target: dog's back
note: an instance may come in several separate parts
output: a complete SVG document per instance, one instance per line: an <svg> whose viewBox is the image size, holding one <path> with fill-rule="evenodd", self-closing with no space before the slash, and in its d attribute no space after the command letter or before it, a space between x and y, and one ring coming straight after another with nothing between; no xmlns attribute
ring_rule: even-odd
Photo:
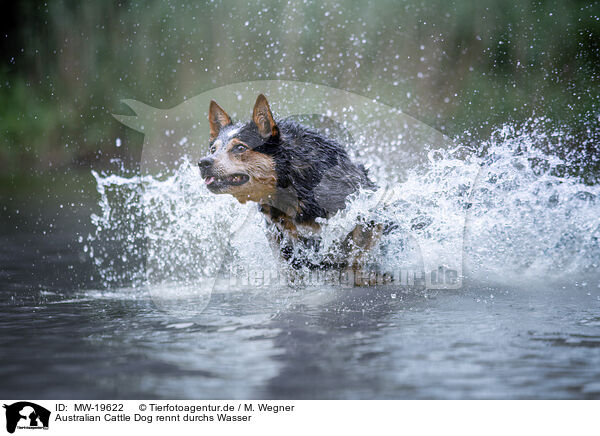
<svg viewBox="0 0 600 436"><path fill-rule="evenodd" d="M277 123L280 133L279 141L275 144L265 144L257 149L273 157L277 176L278 197L269 205L280 211L290 211L290 205L296 206L288 214L298 225L315 225L315 218L327 218L345 207L348 196L362 187L373 189L374 185L369 179L364 167L354 164L342 146L318 133L292 120L283 120Z"/></svg>

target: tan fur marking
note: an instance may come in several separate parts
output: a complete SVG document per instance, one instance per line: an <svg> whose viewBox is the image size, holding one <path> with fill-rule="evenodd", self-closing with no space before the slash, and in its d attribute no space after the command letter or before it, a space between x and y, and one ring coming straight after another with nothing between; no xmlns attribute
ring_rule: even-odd
<svg viewBox="0 0 600 436"><path fill-rule="evenodd" d="M276 180L275 163L272 158L264 154L248 150L238 156L228 169L228 173L241 172L247 174L251 179L243 185L230 187L227 192L234 196L240 203L244 203L249 200L256 202L266 202L275 195L276 189Z"/></svg>
<svg viewBox="0 0 600 436"><path fill-rule="evenodd" d="M246 144L237 138L233 138L227 145L227 150L231 150L235 145L240 145L240 144L245 146L248 147L247 144Z"/></svg>

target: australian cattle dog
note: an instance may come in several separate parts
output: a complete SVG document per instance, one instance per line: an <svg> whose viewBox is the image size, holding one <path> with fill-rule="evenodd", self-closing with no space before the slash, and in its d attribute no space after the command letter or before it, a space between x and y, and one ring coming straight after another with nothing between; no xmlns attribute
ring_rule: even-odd
<svg viewBox="0 0 600 436"><path fill-rule="evenodd" d="M349 196L361 189L372 190L376 188L362 165L354 163L341 145L312 129L290 119L275 120L265 96L260 94L256 100L251 121L236 124L215 101L211 101L209 109L210 141L209 154L198 162L207 189L216 194L230 194L243 204L249 201L256 202L267 223L267 236L274 251L294 268L329 268L334 267L358 270L362 255L370 248L381 232L381 226L371 222L359 223L340 244L347 254L342 262L328 262L325 258L315 264L314 258L309 259L305 256L306 250L314 250L319 244L320 219L327 219L345 207Z"/></svg>

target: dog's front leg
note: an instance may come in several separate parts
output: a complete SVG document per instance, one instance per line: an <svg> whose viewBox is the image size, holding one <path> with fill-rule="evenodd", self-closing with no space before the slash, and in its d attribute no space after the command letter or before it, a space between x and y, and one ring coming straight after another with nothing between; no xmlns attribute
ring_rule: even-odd
<svg viewBox="0 0 600 436"><path fill-rule="evenodd" d="M278 229L276 225L272 224L268 224L267 227L266 236L274 258L278 261L288 260L290 256L289 250L283 250L286 245L284 241L284 236L280 229Z"/></svg>

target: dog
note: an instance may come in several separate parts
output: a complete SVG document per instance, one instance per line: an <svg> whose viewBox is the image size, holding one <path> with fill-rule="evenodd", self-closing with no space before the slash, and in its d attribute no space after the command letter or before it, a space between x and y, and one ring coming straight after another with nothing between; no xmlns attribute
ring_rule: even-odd
<svg viewBox="0 0 600 436"><path fill-rule="evenodd" d="M337 212L345 208L349 196L361 189L375 190L376 186L369 178L364 166L354 163L341 145L314 130L290 119L275 120L266 97L260 93L255 103L251 121L244 123L234 123L228 114L214 101L210 102L208 119L210 128L209 154L198 162L201 174L209 191L215 194L230 194L241 203L256 202L267 223L267 236L273 251L294 268L360 268L360 257L370 248L381 233L382 227L372 222L357 225L341 244L348 257L343 262L333 262L324 258L318 262L307 259L306 250L315 250L319 243L320 219L327 219Z"/></svg>

